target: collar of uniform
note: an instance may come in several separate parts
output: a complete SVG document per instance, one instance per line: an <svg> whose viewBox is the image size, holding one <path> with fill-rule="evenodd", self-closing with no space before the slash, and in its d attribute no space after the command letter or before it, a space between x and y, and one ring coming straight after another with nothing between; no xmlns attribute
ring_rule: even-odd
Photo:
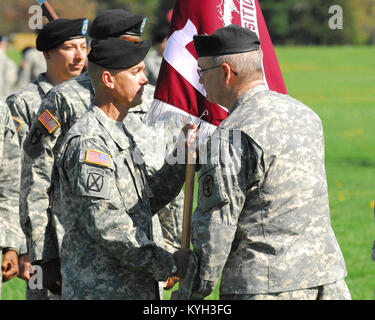
<svg viewBox="0 0 375 320"><path fill-rule="evenodd" d="M37 81L37 82L40 88L41 88L45 95L53 88L53 85L48 82L45 77L46 74L44 73L42 73L38 76Z"/></svg>
<svg viewBox="0 0 375 320"><path fill-rule="evenodd" d="M247 100L251 98L257 94L264 91L268 90L268 88L264 85L258 85L244 93L235 103L231 110L230 110L228 115L229 115L234 112L234 110L238 108L241 105Z"/></svg>
<svg viewBox="0 0 375 320"><path fill-rule="evenodd" d="M123 122L119 122L109 118L106 114L104 114L106 113L96 106L92 106L92 111L95 115L99 122L106 130L120 150L124 150L130 147L129 137L126 134L124 128Z"/></svg>

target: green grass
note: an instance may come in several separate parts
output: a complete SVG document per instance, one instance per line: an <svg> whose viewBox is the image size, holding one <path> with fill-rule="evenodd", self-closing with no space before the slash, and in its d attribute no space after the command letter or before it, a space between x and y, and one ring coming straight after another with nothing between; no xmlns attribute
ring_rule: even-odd
<svg viewBox="0 0 375 320"><path fill-rule="evenodd" d="M289 94L305 103L321 117L324 126L326 150L326 168L329 191L332 225L345 258L348 272L347 281L353 299L360 300L374 300L375 278L375 264L371 259L371 248L375 238L373 211L373 200L375 200L375 137L373 133L375 114L375 70L372 60L373 47L298 47L296 48L277 48L277 53Z"/></svg>
<svg viewBox="0 0 375 320"><path fill-rule="evenodd" d="M375 265L370 258L372 245L375 238L375 228L373 214L373 206L375 199L375 137L373 133L375 114L375 69L373 61L373 47L277 47L276 51L289 94L312 108L321 118L324 126L326 149L326 166L329 191L332 225L345 258L348 274L346 280L354 300L374 300L375 278ZM13 280L3 285L3 299L23 299L25 284L19 280ZM218 299L218 288L207 299ZM165 292L164 297L169 299L171 292Z"/></svg>

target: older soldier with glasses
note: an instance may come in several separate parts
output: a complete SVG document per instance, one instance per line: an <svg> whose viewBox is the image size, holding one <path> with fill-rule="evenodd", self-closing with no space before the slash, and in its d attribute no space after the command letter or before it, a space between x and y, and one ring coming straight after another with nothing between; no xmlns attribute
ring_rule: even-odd
<svg viewBox="0 0 375 320"><path fill-rule="evenodd" d="M194 37L194 43L198 56L200 82L204 84L209 100L228 108L229 114L211 137L206 147L208 164L203 164L199 176L198 204L192 219L192 243L194 248L182 288L174 294L173 298L200 299L210 294L221 275L220 298L249 300L268 299L351 299L345 282L346 270L344 259L332 229L330 220L327 185L324 163L324 140L321 120L311 109L289 96L270 91L263 82L262 57L259 39L255 33L236 25L230 25L215 31L212 35L199 35ZM214 157L215 146L219 156ZM230 155L228 162L223 155Z"/></svg>

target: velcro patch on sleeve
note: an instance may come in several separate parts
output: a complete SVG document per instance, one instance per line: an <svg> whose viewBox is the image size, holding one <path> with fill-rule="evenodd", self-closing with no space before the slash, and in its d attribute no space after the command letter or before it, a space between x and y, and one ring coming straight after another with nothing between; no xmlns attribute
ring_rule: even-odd
<svg viewBox="0 0 375 320"><path fill-rule="evenodd" d="M105 167L109 167L110 165L111 157L110 155L99 151L87 149L86 154L85 162L91 163L103 166Z"/></svg>
<svg viewBox="0 0 375 320"><path fill-rule="evenodd" d="M60 124L54 116L50 113L48 109L46 109L39 117L38 119L48 131L50 133L52 133L56 128L60 127Z"/></svg>
<svg viewBox="0 0 375 320"><path fill-rule="evenodd" d="M20 120L14 117L12 117L12 118L14 122L14 124L16 128L16 129L18 133L20 129L23 124L24 123Z"/></svg>

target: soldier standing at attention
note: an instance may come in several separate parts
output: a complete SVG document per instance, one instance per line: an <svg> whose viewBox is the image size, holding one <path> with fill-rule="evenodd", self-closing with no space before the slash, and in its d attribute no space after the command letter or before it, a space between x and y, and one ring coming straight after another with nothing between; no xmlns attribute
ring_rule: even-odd
<svg viewBox="0 0 375 320"><path fill-rule="evenodd" d="M31 261L46 262L57 257L53 256L42 255L45 246L49 243L55 247L54 251L59 252L64 231L58 220L60 210L56 205L54 199L59 197L56 176L57 172L55 160L61 144L62 139L75 122L82 117L92 103L95 95L93 86L87 72L78 76L55 87L50 90L37 112L24 146L25 159L23 163L21 185L24 195L22 207L25 211L24 215L34 217L34 221L32 234L35 250L31 250ZM102 11L94 20L91 26L89 34L93 43L97 40L113 37L128 41L140 42L146 18L120 9ZM158 217L153 216L155 241L162 242L164 236L166 248L172 253L180 247L182 224L182 212L183 196L182 191L178 197L159 212L166 218L163 222L163 231L167 230L163 235ZM153 98L154 87L146 84L142 97L143 103L129 110L129 116L125 118L129 131L133 134L140 129L149 130L140 122L148 110ZM164 161L164 153L161 161L157 160L160 156L148 157L152 162L146 162L146 167L150 172L160 168ZM39 119L42 114L49 114L54 122L50 129L47 129ZM137 143L141 142L138 136L134 136ZM47 225L53 226L46 234ZM32 185L27 181L33 181ZM132 121L127 120L131 117Z"/></svg>
<svg viewBox="0 0 375 320"><path fill-rule="evenodd" d="M352 299L344 279L347 274L344 259L331 226L326 176L324 162L324 138L321 120L311 109L287 95L282 95L268 90L263 81L262 58L259 37L254 33L235 24L217 30L211 35L199 35L194 37L194 44L197 51L200 81L207 91L207 99L228 108L229 116L221 124L207 145L207 164L202 165L199 176L198 204L192 219L192 241L194 248L182 289L173 296L184 299L202 298L210 294L221 275L220 299L264 300L277 299ZM218 149L218 158L213 157L213 147Z"/></svg>
<svg viewBox="0 0 375 320"><path fill-rule="evenodd" d="M11 111L19 136L21 147L29 129L31 122L40 106L42 101L51 88L80 74L87 58L86 53L86 47L87 19L57 19L46 24L39 34L36 40L38 50L42 52L47 65L47 69L46 73L41 73L36 80L26 86L17 92L9 96L6 101Z"/></svg>
<svg viewBox="0 0 375 320"><path fill-rule="evenodd" d="M16 64L7 54L8 41L8 37L4 35L0 35L0 99L5 100L7 96L16 90L16 84L17 78L18 68Z"/></svg>
<svg viewBox="0 0 375 320"><path fill-rule="evenodd" d="M33 47L25 47L22 52L22 60L19 68L17 82L16 84L17 88L22 88L28 84L37 80L40 74L46 72L47 68L46 62L42 52Z"/></svg>
<svg viewBox="0 0 375 320"><path fill-rule="evenodd" d="M142 103L143 88L149 82L143 73L145 66L143 60L151 46L149 41L134 43L113 38L94 41L89 56L89 73L95 92L95 100L85 115L75 123L63 139L57 162L60 191L59 207L65 207L61 214L61 219L65 232L61 249L62 299L159 299L158 281L165 281L169 276L183 273L184 267L177 269L176 264L186 266L189 249L183 251L183 255L173 255L153 242L151 217L161 208L179 193L184 182L185 172L185 164L168 165L168 161L154 176L149 176L143 163L141 155L135 152L136 145L123 120L130 109ZM179 261L181 256L185 257L185 261ZM183 149L185 144L176 146ZM167 176L169 183L164 183Z"/></svg>
<svg viewBox="0 0 375 320"><path fill-rule="evenodd" d="M6 101L11 113L18 132L19 142L22 147L36 113L41 105L44 98L51 88L80 74L87 58L86 47L86 39L88 19L60 19L54 20L46 24L39 34L36 40L37 49L43 53L47 66L47 72L39 75L38 79L17 92L9 96ZM33 215L27 215L22 198L20 203L21 223L23 229L27 237L29 254L33 256L33 261L42 259L42 256L48 253L42 249L39 250L37 246L40 241L44 241L44 234L48 229L53 228L53 222L49 225L43 226L44 230L38 229L39 218ZM27 300L46 299L54 299L59 297L46 289L31 289L27 285L26 296ZM21 256L24 273L20 275L26 280L30 280L29 269L31 268L29 255ZM51 120L48 113L39 116L39 120L48 129L51 124ZM33 179L28 179L21 182L21 189L24 197L25 186L30 187L33 183ZM49 254L55 254L52 248L47 247ZM34 204L37 205L36 198Z"/></svg>
<svg viewBox="0 0 375 320"><path fill-rule="evenodd" d="M0 276L0 299L1 297L1 291L2 279L9 280L18 275L19 271L18 260L18 255L27 253L25 234L24 235L20 226L19 211L19 195L20 159L20 152L17 135L9 110L5 104L0 99L0 260L2 273Z"/></svg>

